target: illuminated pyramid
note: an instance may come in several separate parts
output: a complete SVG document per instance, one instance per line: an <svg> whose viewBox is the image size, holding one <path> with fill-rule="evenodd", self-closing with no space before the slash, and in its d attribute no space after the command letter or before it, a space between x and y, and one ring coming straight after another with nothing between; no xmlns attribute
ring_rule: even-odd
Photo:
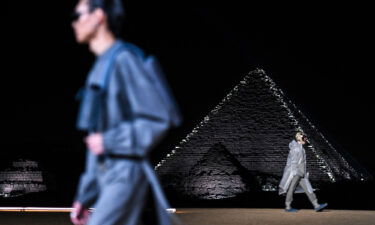
<svg viewBox="0 0 375 225"><path fill-rule="evenodd" d="M332 145L327 139L291 101L284 94L264 71L259 69L249 73L202 121L193 131L174 148L155 168L165 189L170 192L199 199L216 199L231 198L250 191L276 191L283 172L289 150L288 145L297 130L305 132L309 138L311 144L306 149L308 168L310 179L315 187L324 184L345 181L364 181L371 179L371 175L359 165L346 153ZM215 147L220 147L215 158ZM223 165L222 169L218 170L218 165ZM225 155L220 149L225 149Z"/></svg>

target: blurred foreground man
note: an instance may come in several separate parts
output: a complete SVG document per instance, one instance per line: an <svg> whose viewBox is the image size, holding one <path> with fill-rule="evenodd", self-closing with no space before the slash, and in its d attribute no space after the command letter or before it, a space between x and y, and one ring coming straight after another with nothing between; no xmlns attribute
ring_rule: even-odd
<svg viewBox="0 0 375 225"><path fill-rule="evenodd" d="M295 139L289 143L289 153L286 166L284 170L283 176L279 186L279 194L286 194L285 207L285 212L297 212L297 209L292 208L291 204L293 200L293 194L294 192L298 193L305 192L313 206L315 211L319 212L323 210L328 204L326 203L322 204L318 204L318 201L308 178L308 173L306 170L306 157L305 150L303 146L307 141L306 136L301 132L297 132L295 135Z"/></svg>
<svg viewBox="0 0 375 225"><path fill-rule="evenodd" d="M171 217L166 210L169 206L161 189L153 169L147 159L149 151L155 146L171 127L181 124L181 117L167 86L157 62L153 56L146 56L142 50L134 45L120 40L119 36L124 16L124 11L121 0L80 0L75 9L75 17L72 24L77 42L81 44L88 44L90 51L96 55L96 61L87 78L85 86L81 94L81 104L77 122L77 128L88 133L85 141L88 150L85 170L81 177L71 215L71 221L77 225L83 224L98 225L131 225L140 224L142 213L149 187L153 195L157 220L153 224L171 225ZM91 216L88 209L93 206L95 210Z"/></svg>

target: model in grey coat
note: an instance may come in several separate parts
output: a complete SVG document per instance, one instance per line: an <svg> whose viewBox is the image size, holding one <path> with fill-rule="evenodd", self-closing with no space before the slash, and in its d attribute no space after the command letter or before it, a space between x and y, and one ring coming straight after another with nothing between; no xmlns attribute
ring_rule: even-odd
<svg viewBox="0 0 375 225"><path fill-rule="evenodd" d="M309 174L306 169L306 155L305 150L303 146L307 140L304 134L297 132L295 139L289 143L289 149L290 149L287 161L281 181L279 185L279 194L286 194L286 198L285 203L286 207L286 211L297 211L290 206L293 200L293 193L306 193L306 194L313 205L316 211L321 211L327 205L325 204L319 205L316 196L309 180Z"/></svg>

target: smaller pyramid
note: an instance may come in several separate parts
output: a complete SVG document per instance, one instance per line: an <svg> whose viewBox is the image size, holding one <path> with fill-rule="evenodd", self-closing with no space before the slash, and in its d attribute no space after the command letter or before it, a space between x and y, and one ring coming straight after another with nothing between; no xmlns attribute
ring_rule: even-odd
<svg viewBox="0 0 375 225"><path fill-rule="evenodd" d="M182 182L184 194L188 196L194 193L194 195L201 199L222 199L234 197L240 193L248 191L252 185L251 178L246 170L230 152L226 148L223 144L217 143L208 150L202 158L192 168Z"/></svg>
<svg viewBox="0 0 375 225"><path fill-rule="evenodd" d="M40 192L48 190L47 189L42 172L39 167L38 162L26 159L19 159L12 162L11 166L0 172L0 196L5 198L14 197L20 196L29 193L33 193Z"/></svg>

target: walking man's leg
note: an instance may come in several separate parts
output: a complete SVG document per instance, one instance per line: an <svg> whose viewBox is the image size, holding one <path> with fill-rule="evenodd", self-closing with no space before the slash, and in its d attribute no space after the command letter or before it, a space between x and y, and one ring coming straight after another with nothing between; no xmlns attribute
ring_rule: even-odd
<svg viewBox="0 0 375 225"><path fill-rule="evenodd" d="M317 212L320 211L321 211L328 205L327 203L321 204L319 204L316 196L314 192L309 192L308 188L307 187L305 182L301 179L299 182L300 185L303 189L308 197L314 208Z"/></svg>
<svg viewBox="0 0 375 225"><path fill-rule="evenodd" d="M315 208L319 207L319 206L315 193L313 192L310 193L308 190L308 189L304 181L301 179L299 182L300 186L302 187L306 194L313 206Z"/></svg>
<svg viewBox="0 0 375 225"><path fill-rule="evenodd" d="M297 185L300 182L301 178L300 176L294 176L288 189L285 202L285 206L286 206L285 210L289 212L295 212L296 210L291 207L291 204L293 200L293 195Z"/></svg>
<svg viewBox="0 0 375 225"><path fill-rule="evenodd" d="M146 180L143 175L137 177L133 179L131 184L127 184L126 180L116 179L119 180L106 185L103 189L97 203L95 207L96 208L92 216L89 221L89 225L137 225L138 223L143 209L144 203L148 188L148 184Z"/></svg>

